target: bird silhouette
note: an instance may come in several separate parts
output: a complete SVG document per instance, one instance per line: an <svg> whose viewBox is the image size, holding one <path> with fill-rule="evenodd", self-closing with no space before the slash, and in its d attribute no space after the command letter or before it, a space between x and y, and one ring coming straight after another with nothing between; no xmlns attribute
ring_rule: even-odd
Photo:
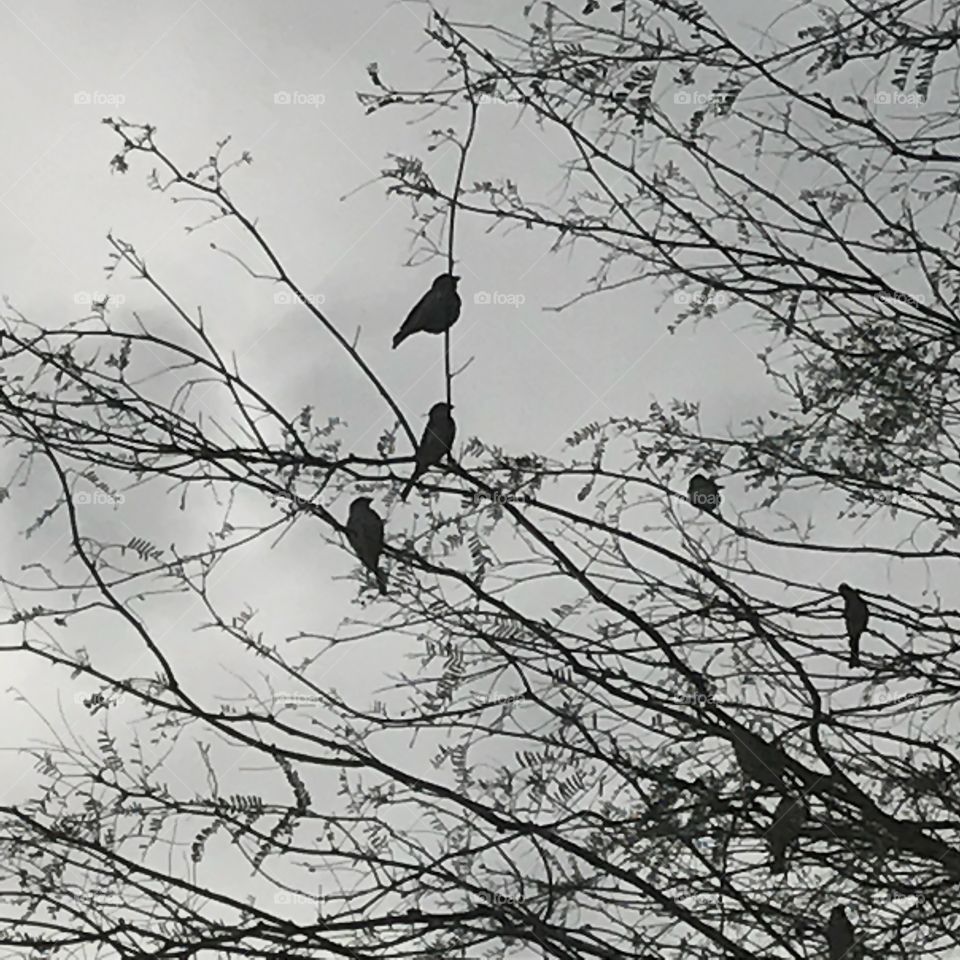
<svg viewBox="0 0 960 960"><path fill-rule="evenodd" d="M456 430L455 423L451 415L452 406L444 402L438 402L430 409L428 421L415 454L415 467L401 494L401 499L405 501L416 482L430 467L438 465L450 451L454 440Z"/></svg>
<svg viewBox="0 0 960 960"><path fill-rule="evenodd" d="M832 909L825 933L828 944L828 952L829 960L858 960L862 955L862 951L858 950L854 952L856 941L854 928L847 916L844 907L837 905Z"/></svg>
<svg viewBox="0 0 960 960"><path fill-rule="evenodd" d="M774 813L773 822L765 833L771 850L772 858L770 869L771 873L783 873L786 869L786 851L797 840L808 817L808 811L802 799L784 795Z"/></svg>
<svg viewBox="0 0 960 960"><path fill-rule="evenodd" d="M346 528L346 534L348 541L363 565L375 575L380 594L386 594L386 578L379 567L379 560L382 553L384 541L384 526L382 518L371 508L371 499L367 497L359 497L351 503Z"/></svg>
<svg viewBox="0 0 960 960"><path fill-rule="evenodd" d="M715 513L719 506L721 496L719 492L720 486L713 480L701 474L696 474L690 480L688 486L688 498L691 504L709 513Z"/></svg>
<svg viewBox="0 0 960 960"><path fill-rule="evenodd" d="M859 649L860 639L867 625L869 617L869 610L861 595L846 583L841 583L838 588L838 592L844 598L844 614L850 649L849 667L860 667Z"/></svg>
<svg viewBox="0 0 960 960"><path fill-rule="evenodd" d="M785 758L780 750L758 737L748 730L741 731L734 729L732 733L734 750L737 760L745 779L754 781L762 785L783 789L782 775L785 769Z"/></svg>
<svg viewBox="0 0 960 960"><path fill-rule="evenodd" d="M461 277L445 273L435 278L430 289L412 309L393 339L393 349L397 348L401 342L416 332L423 331L434 334L442 333L450 328L458 319L461 307L461 301L456 288Z"/></svg>

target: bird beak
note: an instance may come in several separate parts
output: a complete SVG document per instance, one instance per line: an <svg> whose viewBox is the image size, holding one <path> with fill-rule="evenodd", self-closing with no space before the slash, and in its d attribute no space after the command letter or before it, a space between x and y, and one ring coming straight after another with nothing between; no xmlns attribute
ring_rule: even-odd
<svg viewBox="0 0 960 960"><path fill-rule="evenodd" d="M461 276L457 275L453 275L452 278L455 281L459 281L461 278Z"/></svg>

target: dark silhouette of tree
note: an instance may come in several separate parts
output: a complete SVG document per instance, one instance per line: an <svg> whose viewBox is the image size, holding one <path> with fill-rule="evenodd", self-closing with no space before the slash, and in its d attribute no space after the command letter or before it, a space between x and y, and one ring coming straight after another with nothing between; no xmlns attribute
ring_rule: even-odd
<svg viewBox="0 0 960 960"><path fill-rule="evenodd" d="M714 324L728 308L748 318L782 405L718 437L701 431L697 405L679 396L575 431L565 457L511 456L481 438L465 438L452 461L423 474L409 506L400 504L420 432L345 332L315 302L224 184L250 157L224 142L193 170L167 155L153 128L113 118L117 173L143 167L158 193L208 207L207 225L230 223L229 276L279 288L318 321L397 425L364 449L346 450L337 416L285 410L246 377L196 312L121 237L109 236L111 269L154 290L162 317L128 316L102 302L78 322L40 323L9 307L3 323L0 429L11 456L8 508L29 480L50 498L26 532L64 531L70 554L3 577L20 640L6 643L82 683L99 730L94 743L57 724L35 754L40 784L32 801L3 807L5 945L44 955L315 957L795 958L824 955L853 938L868 957L952 957L960 945L960 766L956 757L957 607L947 589L957 555L957 120L949 91L957 76L956 6L919 0L802 5L745 44L694 1L588 2L581 6L528 5L526 32L431 18L426 32L442 66L430 91L392 87L390 67L371 64L366 110L407 107L426 119L428 147L453 142L460 160L454 184L436 183L422 157L392 157L387 188L415 203L416 249L454 267L456 222L539 230L555 253L584 247L598 262L584 298L634 283L640 296L660 287L685 306L680 323ZM357 611L336 634L281 635L229 588L229 561L303 523L352 558L344 530L350 502L365 495L385 521L386 597L356 562ZM472 169L470 147L484 138L483 111L493 102L568 138L562 201L544 199L508 172ZM166 601L232 654L250 695L227 702L173 649ZM371 663L400 635L417 639L414 669L369 695L338 693L322 676L344 651L364 647ZM830 568L839 556L880 574L853 583L871 611L852 670L842 598ZM186 552L148 539L146 519L180 508L206 520L203 542ZM770 835L785 795L803 802L781 872L771 873ZM130 536L104 537L83 509L93 496L116 505ZM696 474L722 481L723 501L712 512L690 503L688 484ZM449 403L462 321L444 336ZM71 629L105 638L78 650Z"/></svg>

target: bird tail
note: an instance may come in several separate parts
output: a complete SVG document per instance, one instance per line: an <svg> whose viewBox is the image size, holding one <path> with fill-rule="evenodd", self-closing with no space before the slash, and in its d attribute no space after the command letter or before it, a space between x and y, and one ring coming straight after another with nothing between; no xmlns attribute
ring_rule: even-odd
<svg viewBox="0 0 960 960"><path fill-rule="evenodd" d="M374 570L374 571L380 595L385 595L387 592L387 576L378 568Z"/></svg>
<svg viewBox="0 0 960 960"><path fill-rule="evenodd" d="M856 668L861 665L859 653L859 642L851 643L851 647L849 661L849 666L852 668Z"/></svg>
<svg viewBox="0 0 960 960"><path fill-rule="evenodd" d="M423 472L416 467L405 485L401 494L401 501L406 502L407 499L417 480L419 479Z"/></svg>
<svg viewBox="0 0 960 960"><path fill-rule="evenodd" d="M401 330L394 335L392 343L392 348L396 349L399 345L409 334Z"/></svg>
<svg viewBox="0 0 960 960"><path fill-rule="evenodd" d="M772 851L772 858L769 870L771 874L781 874L786 872L786 850L785 849L776 849Z"/></svg>

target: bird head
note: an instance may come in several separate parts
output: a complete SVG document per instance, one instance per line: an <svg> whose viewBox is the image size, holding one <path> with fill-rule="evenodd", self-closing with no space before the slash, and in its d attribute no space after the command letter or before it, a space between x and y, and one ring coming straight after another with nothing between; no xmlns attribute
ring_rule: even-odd
<svg viewBox="0 0 960 960"><path fill-rule="evenodd" d="M430 419L449 417L454 405L444 402L438 402L432 406L429 412Z"/></svg>
<svg viewBox="0 0 960 960"><path fill-rule="evenodd" d="M369 508L372 501L372 499L366 496L357 498L351 503L350 510L351 513L361 509Z"/></svg>
<svg viewBox="0 0 960 960"><path fill-rule="evenodd" d="M845 582L838 585L837 591L840 595L845 596L853 592L852 588Z"/></svg>
<svg viewBox="0 0 960 960"><path fill-rule="evenodd" d="M699 472L693 476L690 481L691 484L699 486L708 485L719 488L719 484Z"/></svg>
<svg viewBox="0 0 960 960"><path fill-rule="evenodd" d="M440 290L450 290L455 291L460 278L459 276L446 273L437 276L433 282L433 288Z"/></svg>

